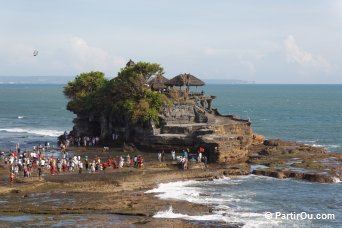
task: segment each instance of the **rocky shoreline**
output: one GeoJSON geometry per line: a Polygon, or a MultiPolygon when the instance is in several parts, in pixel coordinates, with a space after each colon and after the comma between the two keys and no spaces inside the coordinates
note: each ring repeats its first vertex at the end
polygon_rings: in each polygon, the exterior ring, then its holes
{"type": "Polygon", "coordinates": [[[251,171],[253,174],[273,177],[282,179],[286,178],[290,178],[314,182],[327,183],[340,183],[342,179],[342,154],[329,152],[323,148],[314,147],[301,143],[285,141],[277,139],[275,140],[266,140],[261,144],[250,146],[250,158],[248,162],[253,167],[251,171]]]}
{"type": "MultiPolygon", "coordinates": [[[[109,168],[105,173],[86,174],[70,173],[54,176],[47,174],[40,181],[35,172],[31,178],[18,178],[12,187],[8,180],[9,175],[8,168],[1,164],[1,185],[0,189],[1,203],[0,212],[1,216],[16,215],[43,216],[43,220],[39,223],[50,224],[45,218],[49,216],[55,217],[55,221],[62,220],[69,216],[77,218],[91,219],[94,213],[104,216],[103,225],[109,224],[111,216],[120,216],[120,226],[137,225],[137,226],[186,227],[219,226],[238,227],[243,224],[204,223],[177,219],[157,219],[152,217],[159,211],[167,211],[171,205],[174,212],[189,215],[207,215],[211,213],[211,208],[205,205],[200,205],[182,201],[159,200],[152,194],[145,194],[147,190],[155,188],[160,183],[190,180],[211,180],[225,176],[247,175],[251,173],[257,175],[268,176],[282,179],[291,178],[315,182],[328,183],[341,182],[341,169],[342,155],[338,153],[332,153],[320,148],[311,147],[304,144],[279,140],[266,140],[261,144],[255,144],[250,147],[250,157],[247,163],[231,164],[210,164],[206,169],[202,163],[191,162],[189,170],[182,170],[177,163],[170,161],[159,163],[155,157],[155,153],[144,153],[145,159],[145,169],[140,169],[129,167],[114,170],[109,168]]],[[[92,157],[97,153],[104,158],[109,155],[114,156],[122,152],[118,149],[106,152],[100,152],[101,148],[82,149],[72,148],[73,152],[92,157]]],[[[34,218],[29,221],[23,221],[15,224],[21,226],[38,224],[34,218]]]]}
{"type": "MultiPolygon", "coordinates": [[[[146,194],[145,192],[156,187],[161,183],[189,180],[212,180],[227,175],[245,175],[249,173],[249,166],[245,164],[230,166],[211,165],[207,168],[194,162],[189,170],[183,170],[175,163],[170,161],[161,163],[156,161],[154,153],[149,154],[145,153],[146,160],[144,170],[126,166],[122,169],[109,169],[105,172],[90,174],[67,173],[55,176],[47,174],[40,181],[34,171],[31,178],[17,178],[15,182],[11,187],[8,180],[9,173],[7,167],[1,165],[1,180],[0,195],[1,201],[0,216],[26,215],[32,217],[43,216],[43,221],[38,222],[46,225],[50,223],[47,218],[53,216],[57,220],[62,220],[67,216],[78,216],[89,219],[96,213],[106,217],[101,226],[109,225],[105,222],[112,216],[121,216],[120,226],[137,225],[145,225],[151,227],[199,227],[221,224],[218,222],[199,222],[176,219],[158,219],[151,217],[159,211],[167,211],[171,205],[174,212],[190,215],[206,215],[212,213],[210,207],[182,201],[176,201],[160,200],[152,194],[146,194]]],[[[37,225],[36,218],[29,221],[3,223],[0,217],[0,223],[6,225],[15,224],[16,226],[37,225]]],[[[87,151],[82,151],[82,156],[92,156],[100,150],[95,148],[87,151]]],[[[101,154],[105,158],[109,154],[101,154]]],[[[237,227],[233,223],[230,227],[237,227]]],[[[107,152],[114,154],[118,152],[107,152]]]]}

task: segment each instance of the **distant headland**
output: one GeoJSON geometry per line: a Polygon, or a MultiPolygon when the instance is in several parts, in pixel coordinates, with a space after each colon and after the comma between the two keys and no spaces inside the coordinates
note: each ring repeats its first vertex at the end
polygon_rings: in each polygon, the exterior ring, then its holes
{"type": "MultiPolygon", "coordinates": [[[[74,76],[59,76],[55,75],[57,76],[0,76],[0,84],[57,84],[64,85],[68,83],[70,81],[74,79],[74,76]]],[[[248,81],[233,79],[203,79],[203,81],[207,84],[257,84],[253,81],[248,81]]]]}

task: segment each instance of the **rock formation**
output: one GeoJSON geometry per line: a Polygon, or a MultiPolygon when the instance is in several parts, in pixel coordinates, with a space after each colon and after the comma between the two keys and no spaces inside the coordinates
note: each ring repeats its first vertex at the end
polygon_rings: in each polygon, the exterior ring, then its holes
{"type": "Polygon", "coordinates": [[[255,140],[255,136],[250,126],[252,124],[247,120],[243,120],[233,116],[224,116],[219,114],[217,110],[207,110],[197,105],[193,101],[189,100],[188,102],[176,103],[170,107],[165,107],[160,116],[160,126],[151,125],[147,126],[135,125],[128,125],[124,128],[115,128],[112,123],[105,118],[100,118],[92,120],[86,117],[79,117],[74,121],[75,123],[73,134],[81,135],[92,134],[99,134],[103,138],[113,131],[117,131],[126,142],[133,142],[136,146],[151,150],[155,150],[176,148],[179,149],[187,147],[193,152],[197,151],[199,147],[203,147],[208,157],[209,162],[227,163],[231,164],[244,162],[248,160],[248,148],[255,140]]]}

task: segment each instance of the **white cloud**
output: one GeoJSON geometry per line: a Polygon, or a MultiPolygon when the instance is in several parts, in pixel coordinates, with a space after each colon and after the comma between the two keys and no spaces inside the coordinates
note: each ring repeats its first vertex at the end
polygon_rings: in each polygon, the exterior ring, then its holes
{"type": "Polygon", "coordinates": [[[330,72],[332,70],[332,66],[329,62],[319,55],[315,55],[309,52],[302,50],[297,44],[295,39],[293,35],[288,35],[288,36],[285,41],[285,46],[287,54],[288,59],[291,63],[292,62],[296,63],[302,67],[308,69],[312,69],[318,71],[330,72]]]}
{"type": "MultiPolygon", "coordinates": [[[[79,37],[72,37],[67,41],[70,47],[69,54],[73,62],[74,67],[80,71],[98,70],[103,71],[109,71],[116,70],[120,67],[123,67],[126,61],[124,58],[117,56],[112,56],[106,51],[102,49],[97,47],[91,46],[83,39],[79,37]]],[[[112,72],[113,74],[117,72],[112,72]]]]}

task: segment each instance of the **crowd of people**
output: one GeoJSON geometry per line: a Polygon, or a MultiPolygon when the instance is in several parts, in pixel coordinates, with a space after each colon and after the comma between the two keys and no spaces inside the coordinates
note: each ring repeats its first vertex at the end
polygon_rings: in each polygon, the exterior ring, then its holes
{"type": "MultiPolygon", "coordinates": [[[[189,160],[193,162],[204,163],[205,167],[207,167],[208,160],[207,157],[204,152],[205,152],[204,148],[203,147],[199,147],[199,149],[197,153],[195,154],[191,154],[191,157],[190,154],[190,149],[188,148],[184,148],[180,151],[182,155],[176,157],[176,151],[175,149],[171,149],[170,154],[171,152],[171,159],[174,161],[178,160],[177,161],[179,165],[180,163],[183,169],[188,169],[188,164],[189,160]]],[[[165,162],[165,152],[163,148],[158,154],[158,161],[161,162],[165,162]]]]}
{"type": "MultiPolygon", "coordinates": [[[[117,169],[127,167],[144,168],[144,160],[142,155],[136,155],[131,157],[125,148],[126,144],[124,144],[123,150],[125,155],[110,157],[108,152],[106,160],[96,155],[92,160],[86,155],[82,157],[68,152],[66,144],[61,144],[60,150],[56,150],[53,146],[52,149],[47,141],[44,145],[33,146],[31,151],[21,151],[19,144],[16,145],[16,149],[7,153],[1,152],[1,157],[10,170],[10,180],[12,184],[17,176],[27,178],[31,177],[33,171],[40,179],[43,175],[59,175],[76,172],[80,173],[92,173],[105,172],[108,168],[117,169]],[[46,156],[48,154],[51,156],[46,156]]],[[[180,149],[177,154],[175,149],[170,149],[170,159],[177,162],[184,169],[188,169],[188,163],[189,161],[193,162],[204,163],[206,168],[208,160],[204,152],[204,148],[200,147],[197,152],[190,154],[189,148],[180,149]],[[175,156],[180,154],[180,156],[175,156]]],[[[78,142],[83,142],[84,146],[96,145],[99,141],[98,137],[85,137],[78,139],[78,142]]],[[[165,162],[166,158],[166,154],[164,150],[161,150],[158,154],[158,158],[159,162],[165,162]]],[[[102,150],[107,152],[110,149],[106,150],[102,150]]]]}
{"type": "Polygon", "coordinates": [[[87,155],[83,157],[74,155],[66,150],[65,145],[61,145],[61,151],[54,150],[50,150],[49,143],[44,146],[41,145],[33,146],[32,151],[21,151],[20,147],[16,145],[16,150],[11,151],[8,153],[1,152],[0,156],[4,163],[9,167],[10,175],[10,182],[13,183],[16,177],[22,177],[27,178],[31,177],[33,172],[40,178],[41,178],[43,174],[58,175],[77,172],[80,173],[88,173],[105,172],[108,168],[117,169],[127,167],[144,168],[144,160],[142,155],[136,155],[131,157],[129,154],[113,157],[108,156],[108,159],[102,159],[97,155],[91,160],[87,155]],[[53,155],[47,156],[45,152],[48,152],[53,155]]]}
{"type": "MultiPolygon", "coordinates": [[[[67,148],[70,144],[71,145],[79,147],[83,146],[88,147],[95,146],[99,146],[101,142],[99,136],[79,136],[79,137],[68,135],[67,132],[63,132],[65,133],[59,138],[60,144],[62,144],[66,146],[67,148]]],[[[119,136],[120,136],[118,132],[114,131],[112,134],[112,141],[115,142],[119,142],[119,136]]]]}

